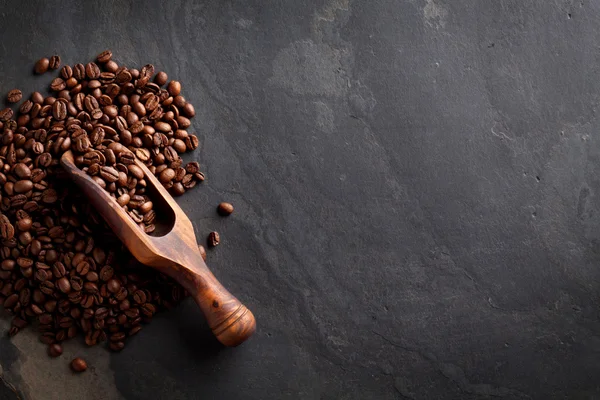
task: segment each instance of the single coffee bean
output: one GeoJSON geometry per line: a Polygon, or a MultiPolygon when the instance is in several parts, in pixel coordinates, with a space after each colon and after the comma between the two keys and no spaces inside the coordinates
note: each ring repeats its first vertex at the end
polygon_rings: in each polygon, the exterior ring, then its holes
{"type": "Polygon", "coordinates": [[[10,309],[17,305],[19,297],[18,294],[15,293],[8,297],[6,299],[4,303],[4,308],[9,309],[10,309]]]}
{"type": "Polygon", "coordinates": [[[33,182],[30,180],[18,180],[14,185],[14,191],[17,193],[25,193],[33,189],[33,182]]]}
{"type": "Polygon", "coordinates": [[[180,82],[176,81],[172,80],[174,81],[170,81],[167,88],[169,94],[174,97],[180,94],[181,90],[181,86],[180,82]]]}
{"type": "Polygon", "coordinates": [[[13,110],[9,108],[4,108],[6,109],[0,110],[0,122],[6,122],[10,120],[13,116],[14,114],[13,110]]]}
{"type": "Polygon", "coordinates": [[[98,58],[96,58],[99,63],[106,63],[111,60],[112,56],[113,55],[111,50],[105,50],[96,57],[98,58]]]}
{"type": "Polygon", "coordinates": [[[56,343],[54,344],[49,345],[48,350],[48,352],[49,356],[54,358],[59,356],[62,355],[63,351],[63,347],[59,344],[56,343]]]}
{"type": "Polygon", "coordinates": [[[187,117],[189,118],[193,118],[195,115],[195,111],[194,107],[190,102],[186,103],[182,109],[182,113],[187,117]]]}
{"type": "Polygon", "coordinates": [[[220,242],[220,236],[217,231],[212,231],[208,236],[207,243],[209,247],[216,247],[220,242]]]}
{"type": "Polygon", "coordinates": [[[112,267],[108,265],[105,265],[100,271],[100,272],[99,276],[102,281],[108,281],[113,277],[114,273],[114,271],[112,267]]]}
{"type": "Polygon", "coordinates": [[[50,58],[48,67],[53,70],[59,69],[61,62],[60,56],[56,55],[55,55],[50,58]]]}
{"type": "Polygon", "coordinates": [[[80,372],[84,372],[88,368],[87,364],[85,360],[81,358],[76,358],[72,360],[70,365],[73,371],[80,373],[80,372]]]}
{"type": "Polygon", "coordinates": [[[217,209],[218,213],[223,216],[227,216],[233,213],[234,209],[232,203],[222,202],[218,205],[217,209]]]}
{"type": "Polygon", "coordinates": [[[170,168],[165,168],[160,174],[158,178],[159,178],[160,182],[165,183],[166,183],[172,180],[175,176],[175,172],[174,170],[170,168]]]}
{"type": "Polygon", "coordinates": [[[101,72],[97,64],[90,62],[85,67],[86,76],[90,79],[96,79],[100,77],[101,72]]]}
{"type": "Polygon", "coordinates": [[[73,69],[68,65],[64,65],[66,66],[63,66],[60,73],[62,78],[65,80],[67,80],[73,76],[73,69]]]}
{"type": "Polygon", "coordinates": [[[185,189],[182,183],[180,182],[175,182],[170,189],[172,194],[176,196],[180,196],[184,194],[185,193],[185,189]]]}
{"type": "Polygon", "coordinates": [[[58,77],[53,79],[50,85],[50,90],[58,92],[65,89],[66,88],[66,84],[64,80],[62,78],[58,77]]]}
{"type": "Polygon", "coordinates": [[[22,94],[21,90],[17,89],[13,89],[8,92],[7,99],[9,103],[15,103],[21,100],[22,98],[22,94]]]}
{"type": "Polygon", "coordinates": [[[72,286],[71,283],[68,278],[63,276],[57,281],[57,285],[60,291],[64,293],[69,293],[70,291],[72,286]]]}
{"type": "Polygon", "coordinates": [[[46,73],[48,69],[50,64],[50,60],[47,58],[42,58],[36,62],[34,69],[36,74],[41,74],[46,73]]]}
{"type": "Polygon", "coordinates": [[[154,81],[157,85],[162,86],[166,84],[168,80],[168,77],[166,73],[162,71],[159,71],[154,78],[154,81]]]}

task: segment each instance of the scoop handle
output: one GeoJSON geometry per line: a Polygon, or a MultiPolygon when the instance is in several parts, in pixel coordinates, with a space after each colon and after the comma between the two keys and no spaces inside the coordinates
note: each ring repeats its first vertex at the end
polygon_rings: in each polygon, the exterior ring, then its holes
{"type": "Polygon", "coordinates": [[[256,323],[253,313],[225,288],[221,284],[207,267],[202,258],[198,255],[197,259],[193,261],[191,265],[176,264],[174,269],[180,272],[176,274],[171,274],[191,295],[203,313],[214,335],[223,345],[233,347],[242,343],[256,331],[256,323]]]}

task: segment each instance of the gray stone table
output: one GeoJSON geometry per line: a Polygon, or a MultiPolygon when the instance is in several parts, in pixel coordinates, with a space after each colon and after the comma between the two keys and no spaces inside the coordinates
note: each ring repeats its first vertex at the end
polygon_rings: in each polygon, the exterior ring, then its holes
{"type": "MultiPolygon", "coordinates": [[[[599,399],[600,391],[600,75],[600,2],[593,0],[400,0],[0,1],[0,94],[17,87],[27,93],[49,83],[49,76],[32,77],[32,64],[43,55],[61,54],[64,63],[86,62],[108,47],[119,62],[136,67],[151,62],[184,84],[184,94],[198,110],[193,125],[201,140],[201,149],[189,157],[201,162],[209,180],[179,200],[202,238],[213,228],[221,232],[224,243],[209,255],[209,264],[223,283],[255,312],[259,330],[249,342],[234,350],[219,347],[193,304],[187,302],[171,312],[161,314],[117,355],[99,346],[87,350],[78,340],[67,343],[64,357],[51,360],[32,331],[0,339],[0,399],[489,399],[599,399]],[[73,355],[84,355],[91,366],[87,373],[74,377],[66,364],[73,355]],[[229,219],[218,218],[213,208],[222,199],[233,202],[237,211],[229,219]]],[[[0,331],[6,332],[10,319],[0,317],[0,331]]]]}

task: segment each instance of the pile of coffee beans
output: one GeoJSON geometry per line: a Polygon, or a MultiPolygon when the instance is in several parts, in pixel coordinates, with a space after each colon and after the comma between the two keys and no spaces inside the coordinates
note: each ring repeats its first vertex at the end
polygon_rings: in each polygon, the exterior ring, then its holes
{"type": "MultiPolygon", "coordinates": [[[[90,346],[106,340],[115,352],[124,348],[126,338],[139,332],[157,311],[178,304],[186,294],[180,286],[167,277],[138,263],[122,245],[60,167],[60,157],[65,151],[72,150],[79,166],[110,193],[145,231],[151,234],[155,215],[152,202],[145,191],[146,185],[143,175],[133,162],[133,157],[140,159],[172,194],[180,195],[205,179],[196,162],[183,165],[180,154],[198,148],[198,138],[187,131],[195,114],[194,108],[181,94],[181,84],[168,78],[165,72],[156,72],[151,64],[138,69],[121,66],[113,60],[111,51],[104,51],[92,62],[61,67],[60,75],[50,82],[51,96],[35,92],[20,104],[16,113],[10,108],[0,110],[0,292],[0,303],[13,317],[10,334],[14,335],[31,322],[37,322],[41,341],[49,345],[49,354],[54,357],[63,353],[60,343],[81,333],[90,346]]],[[[39,75],[60,67],[60,56],[40,59],[34,69],[39,75]]],[[[16,88],[7,95],[8,102],[20,102],[23,94],[16,88]]],[[[74,360],[73,369],[80,372],[86,368],[84,360],[74,360]]]]}
{"type": "Polygon", "coordinates": [[[92,177],[95,182],[109,193],[139,227],[149,234],[155,231],[154,221],[156,217],[156,213],[153,208],[153,203],[149,196],[145,194],[147,184],[143,171],[135,162],[135,155],[118,142],[111,142],[108,147],[100,145],[97,149],[89,151],[82,156],[75,158],[75,164],[92,177]]]}

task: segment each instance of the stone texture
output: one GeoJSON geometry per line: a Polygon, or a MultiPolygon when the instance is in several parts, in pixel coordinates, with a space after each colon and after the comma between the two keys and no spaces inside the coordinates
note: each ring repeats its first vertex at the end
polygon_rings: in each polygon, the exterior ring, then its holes
{"type": "Polygon", "coordinates": [[[208,174],[206,184],[181,198],[180,204],[190,214],[201,239],[213,229],[220,231],[223,244],[209,254],[208,263],[219,278],[254,311],[259,324],[256,336],[238,349],[222,349],[212,337],[198,311],[189,303],[156,319],[118,355],[69,342],[66,353],[86,357],[92,369],[76,378],[69,373],[67,355],[52,361],[30,331],[12,340],[0,339],[0,374],[14,390],[0,388],[0,398],[41,399],[119,398],[136,399],[318,399],[545,399],[598,398],[600,243],[600,154],[599,3],[575,0],[423,0],[139,1],[31,2],[0,0],[0,93],[17,87],[27,93],[49,83],[50,74],[35,78],[29,72],[38,58],[56,53],[67,63],[85,61],[109,47],[121,63],[140,66],[150,61],[184,84],[184,96],[197,107],[193,126],[201,138],[201,148],[194,156],[208,174]],[[234,203],[237,212],[225,220],[214,213],[217,204],[224,200],[234,203]],[[49,398],[45,384],[56,392],[49,398]]]}

